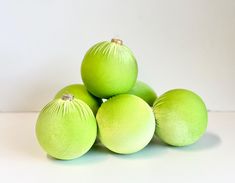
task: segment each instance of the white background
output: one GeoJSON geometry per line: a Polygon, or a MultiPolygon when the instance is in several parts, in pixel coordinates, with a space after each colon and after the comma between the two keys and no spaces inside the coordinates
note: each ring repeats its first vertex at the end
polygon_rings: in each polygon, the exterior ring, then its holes
{"type": "Polygon", "coordinates": [[[87,49],[98,41],[109,40],[113,37],[121,38],[127,46],[132,49],[138,61],[139,69],[139,79],[145,81],[154,88],[159,95],[172,88],[188,88],[199,94],[204,100],[210,110],[229,111],[235,110],[235,15],[235,0],[115,0],[34,0],[0,0],[0,107],[0,111],[38,111],[51,99],[58,90],[68,84],[81,82],[80,67],[82,59],[87,49]]]}

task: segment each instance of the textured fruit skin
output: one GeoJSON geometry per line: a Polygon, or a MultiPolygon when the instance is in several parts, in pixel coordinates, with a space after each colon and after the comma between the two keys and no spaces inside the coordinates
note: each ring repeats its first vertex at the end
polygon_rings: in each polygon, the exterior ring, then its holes
{"type": "Polygon", "coordinates": [[[91,147],[95,141],[97,134],[97,129],[96,120],[90,108],[83,101],[76,99],[71,100],[73,101],[67,101],[60,99],[55,99],[43,108],[39,115],[36,125],[36,136],[41,147],[51,156],[58,159],[67,160],[73,159],[81,156],[87,152],[91,147]]]}
{"type": "Polygon", "coordinates": [[[81,67],[81,71],[82,79],[85,85],[89,92],[96,96],[100,98],[108,98],[115,95],[128,92],[134,85],[136,81],[138,71],[136,59],[135,59],[131,50],[124,45],[120,45],[116,43],[106,41],[98,43],[89,49],[86,54],[83,60],[81,67]]]}
{"type": "Polygon", "coordinates": [[[150,106],[152,106],[157,97],[157,96],[154,90],[149,86],[145,83],[141,81],[137,81],[134,86],[131,90],[126,93],[131,94],[132,94],[137,96],[141,98],[147,102],[150,106]]]}
{"type": "Polygon", "coordinates": [[[124,154],[128,154],[136,152],[142,149],[149,143],[152,138],[154,134],[155,128],[155,122],[154,115],[151,108],[145,101],[138,97],[133,95],[126,94],[122,94],[111,98],[109,100],[102,104],[98,111],[96,116],[98,125],[98,136],[101,142],[110,150],[117,153],[124,154]]]}
{"type": "Polygon", "coordinates": [[[63,88],[56,94],[55,98],[60,98],[65,94],[72,94],[74,97],[83,101],[90,107],[94,114],[95,116],[96,114],[98,109],[102,103],[102,99],[98,98],[94,96],[90,93],[88,91],[84,85],[82,84],[71,84],[73,85],[69,85],[63,88]]]}
{"type": "Polygon", "coordinates": [[[175,89],[167,92],[158,98],[154,103],[153,108],[156,120],[156,134],[161,140],[170,145],[177,146],[184,146],[192,144],[196,142],[204,133],[207,127],[207,123],[208,119],[206,106],[200,97],[191,91],[183,89],[175,89]]]}

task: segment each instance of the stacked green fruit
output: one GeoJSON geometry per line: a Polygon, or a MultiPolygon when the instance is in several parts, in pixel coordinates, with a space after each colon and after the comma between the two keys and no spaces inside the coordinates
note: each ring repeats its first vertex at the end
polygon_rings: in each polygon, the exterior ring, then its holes
{"type": "Polygon", "coordinates": [[[52,101],[44,107],[39,116],[36,126],[36,135],[40,144],[45,151],[50,155],[58,159],[62,159],[67,160],[79,157],[86,153],[90,149],[94,142],[96,138],[97,132],[97,127],[95,118],[91,110],[87,104],[80,100],[75,98],[71,95],[64,94],[62,98],[56,99],[52,101]]]}
{"type": "Polygon", "coordinates": [[[206,107],[204,103],[200,97],[194,93],[188,90],[182,89],[176,89],[167,92],[158,98],[155,102],[153,108],[155,114],[157,126],[156,131],[156,135],[163,141],[168,144],[175,146],[182,146],[189,145],[195,142],[202,136],[206,129],[207,125],[207,111],[206,107]]]}
{"type": "Polygon", "coordinates": [[[70,94],[74,96],[74,97],[83,101],[90,107],[94,114],[95,116],[96,114],[98,109],[102,103],[102,99],[96,97],[89,93],[85,86],[81,84],[71,84],[73,85],[69,85],[63,88],[56,94],[55,98],[60,98],[65,94],[70,94]]]}
{"type": "Polygon", "coordinates": [[[88,90],[94,95],[101,98],[108,98],[119,94],[128,92],[134,85],[136,81],[138,71],[136,59],[130,49],[124,45],[121,40],[117,39],[112,39],[111,42],[107,41],[101,42],[96,44],[88,50],[83,60],[81,67],[81,73],[82,79],[84,83],[88,90]]]}
{"type": "Polygon", "coordinates": [[[92,147],[97,137],[103,145],[111,151],[121,154],[129,154],[137,152],[147,146],[154,134],[166,143],[175,146],[183,146],[191,144],[197,141],[205,132],[207,125],[207,111],[205,105],[200,97],[189,90],[179,89],[169,91],[158,98],[154,90],[148,85],[141,81],[137,81],[138,67],[135,57],[131,50],[118,39],[98,43],[91,47],[84,56],[81,67],[81,76],[84,84],[74,84],[66,86],[57,93],[52,101],[43,108],[39,115],[36,125],[36,135],[40,145],[49,155],[57,159],[70,160],[81,156],[87,152],[92,147]],[[102,104],[102,99],[107,100],[102,104]]]}
{"type": "Polygon", "coordinates": [[[114,152],[122,154],[128,154],[136,152],[142,149],[149,143],[153,136],[155,128],[155,122],[154,115],[151,108],[145,101],[140,98],[133,95],[126,94],[122,94],[110,98],[107,102],[103,103],[98,111],[97,116],[98,127],[99,129],[98,134],[99,138],[104,145],[109,149],[114,152]]]}
{"type": "Polygon", "coordinates": [[[137,96],[141,98],[147,102],[150,106],[152,106],[154,102],[157,98],[157,96],[154,90],[149,86],[145,83],[141,81],[136,81],[136,82],[134,86],[131,90],[128,91],[129,94],[132,94],[137,96]]]}

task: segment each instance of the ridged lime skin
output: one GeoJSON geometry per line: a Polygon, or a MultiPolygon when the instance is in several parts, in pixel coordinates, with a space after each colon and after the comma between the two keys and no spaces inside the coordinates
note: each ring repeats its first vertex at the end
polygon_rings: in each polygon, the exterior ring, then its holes
{"type": "Polygon", "coordinates": [[[63,88],[59,91],[58,92],[55,97],[56,99],[60,98],[65,94],[72,94],[74,97],[83,101],[90,107],[94,114],[95,116],[96,114],[98,109],[102,103],[102,99],[96,97],[90,93],[88,91],[84,85],[82,84],[72,84],[63,88]]]}
{"type": "Polygon", "coordinates": [[[152,106],[154,102],[157,98],[157,94],[156,93],[150,86],[145,83],[141,81],[137,81],[134,86],[131,90],[126,93],[131,94],[132,94],[137,96],[141,98],[147,102],[150,106],[152,106]]]}
{"type": "Polygon", "coordinates": [[[85,85],[89,92],[96,96],[100,98],[108,98],[115,95],[125,93],[129,91],[134,85],[136,81],[138,72],[138,68],[136,60],[132,52],[129,48],[124,45],[115,43],[115,42],[104,41],[96,44],[88,50],[82,62],[81,69],[81,73],[82,79],[85,85]]]}
{"type": "Polygon", "coordinates": [[[57,159],[66,160],[77,158],[81,156],[87,152],[92,146],[95,141],[97,134],[97,127],[96,120],[91,110],[87,104],[80,100],[76,99],[69,100],[55,99],[45,106],[40,113],[36,125],[36,136],[39,143],[44,150],[51,156],[57,159]]]}
{"type": "Polygon", "coordinates": [[[133,95],[127,94],[123,94],[112,97],[108,100],[102,104],[98,111],[96,116],[98,125],[98,136],[103,145],[113,152],[121,154],[130,154],[139,151],[145,147],[149,143],[152,138],[154,134],[155,128],[155,121],[153,112],[151,108],[145,101],[138,97],[133,95]]]}
{"type": "Polygon", "coordinates": [[[184,89],[175,89],[167,92],[158,98],[154,103],[153,108],[156,120],[156,134],[161,140],[170,145],[175,146],[184,146],[192,144],[199,140],[206,130],[207,126],[208,119],[207,110],[205,105],[202,99],[196,94],[191,91],[184,89]]]}

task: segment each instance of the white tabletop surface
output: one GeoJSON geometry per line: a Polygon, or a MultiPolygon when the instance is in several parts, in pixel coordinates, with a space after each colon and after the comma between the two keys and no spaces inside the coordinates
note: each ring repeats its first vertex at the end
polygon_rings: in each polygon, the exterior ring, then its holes
{"type": "Polygon", "coordinates": [[[209,113],[209,125],[206,133],[196,144],[186,147],[177,148],[165,145],[158,142],[151,142],[144,150],[132,155],[120,155],[112,153],[101,146],[97,145],[92,148],[87,154],[80,158],[70,161],[61,161],[50,158],[45,154],[39,146],[35,137],[34,128],[38,113],[0,113],[0,183],[11,182],[16,182],[33,183],[38,182],[43,183],[47,182],[54,183],[66,183],[75,182],[79,183],[88,182],[109,182],[113,183],[132,182],[154,182],[158,183],[167,182],[188,182],[201,182],[218,182],[222,183],[235,182],[235,113],[218,112],[220,113],[209,113]]]}

